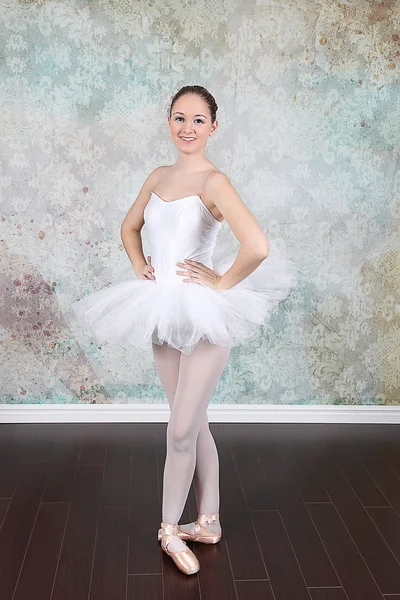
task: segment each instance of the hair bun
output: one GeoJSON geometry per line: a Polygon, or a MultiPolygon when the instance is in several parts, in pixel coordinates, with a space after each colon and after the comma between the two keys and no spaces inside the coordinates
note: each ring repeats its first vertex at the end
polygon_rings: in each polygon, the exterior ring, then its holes
{"type": "Polygon", "coordinates": [[[175,102],[182,96],[186,94],[195,94],[202,98],[206,103],[209,109],[212,124],[216,119],[216,113],[218,109],[218,106],[213,96],[207,89],[202,86],[196,85],[188,85],[179,89],[172,97],[169,109],[169,117],[172,113],[172,108],[175,102]]]}

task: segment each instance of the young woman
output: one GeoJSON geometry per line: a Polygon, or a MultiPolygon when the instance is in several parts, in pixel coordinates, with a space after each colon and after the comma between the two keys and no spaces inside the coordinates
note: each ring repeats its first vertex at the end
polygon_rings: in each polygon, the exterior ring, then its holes
{"type": "Polygon", "coordinates": [[[171,410],[167,431],[167,452],[163,478],[162,520],[158,535],[162,548],[185,575],[195,573],[200,569],[198,559],[186,544],[188,540],[215,544],[222,537],[219,516],[219,464],[216,446],[209,428],[206,410],[211,396],[228,360],[231,348],[253,338],[279,302],[287,297],[296,280],[293,264],[282,257],[268,240],[254,216],[243,202],[228,178],[204,155],[208,138],[216,134],[218,123],[216,117],[217,105],[213,97],[204,87],[195,85],[182,87],[172,99],[168,120],[172,140],[179,152],[176,164],[155,168],[147,178],[121,226],[122,241],[137,277],[103,289],[72,304],[73,311],[100,340],[143,347],[151,343],[155,364],[171,410]],[[240,250],[216,262],[211,260],[218,233],[224,219],[240,243],[240,250]],[[178,526],[193,478],[199,516],[194,523],[178,526]],[[151,253],[146,262],[142,249],[141,230],[145,223],[149,237],[151,253]]]}

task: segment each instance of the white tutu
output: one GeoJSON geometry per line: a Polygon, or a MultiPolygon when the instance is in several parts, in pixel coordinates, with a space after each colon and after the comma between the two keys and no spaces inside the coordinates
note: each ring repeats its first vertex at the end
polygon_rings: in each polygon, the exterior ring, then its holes
{"type": "MultiPolygon", "coordinates": [[[[157,281],[157,267],[155,271],[156,281],[133,278],[109,286],[72,303],[71,308],[83,325],[101,341],[144,348],[151,348],[151,341],[161,346],[165,341],[169,346],[189,355],[201,339],[208,339],[211,343],[223,346],[235,346],[249,341],[259,333],[260,326],[266,322],[277,304],[286,298],[296,283],[296,271],[292,262],[281,256],[274,243],[270,242],[270,251],[266,259],[246,278],[228,290],[215,290],[200,283],[177,281],[157,281]]],[[[236,252],[223,258],[213,259],[213,268],[221,275],[229,269],[236,257],[236,252]]],[[[188,277],[181,275],[181,280],[188,277]]]]}

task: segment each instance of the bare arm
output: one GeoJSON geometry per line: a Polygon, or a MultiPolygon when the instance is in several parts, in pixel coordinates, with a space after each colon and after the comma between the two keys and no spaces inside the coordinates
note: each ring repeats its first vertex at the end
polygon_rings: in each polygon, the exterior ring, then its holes
{"type": "MultiPolygon", "coordinates": [[[[121,225],[120,231],[122,242],[136,273],[139,277],[143,274],[143,270],[148,264],[143,253],[141,230],[144,224],[144,210],[150,198],[152,191],[155,187],[161,174],[163,167],[158,167],[151,172],[145,181],[135,201],[126,215],[121,225]]],[[[155,279],[151,272],[144,278],[155,279]]]]}
{"type": "Polygon", "coordinates": [[[269,253],[269,242],[257,220],[244,203],[232,185],[228,176],[220,172],[214,172],[207,180],[207,190],[204,190],[226,220],[232,231],[241,244],[239,251],[234,263],[219,280],[217,289],[229,289],[241,281],[256,269],[269,253]]]}

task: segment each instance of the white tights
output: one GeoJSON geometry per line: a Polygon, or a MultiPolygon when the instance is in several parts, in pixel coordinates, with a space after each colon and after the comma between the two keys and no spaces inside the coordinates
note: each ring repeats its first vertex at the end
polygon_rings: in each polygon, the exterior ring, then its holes
{"type": "MultiPolygon", "coordinates": [[[[173,524],[178,523],[183,511],[192,480],[193,481],[199,514],[219,513],[219,465],[217,449],[208,424],[207,409],[211,396],[228,360],[231,348],[212,344],[207,340],[200,340],[191,354],[186,355],[164,343],[162,346],[152,344],[154,360],[159,377],[171,409],[170,417],[167,428],[167,451],[163,477],[162,521],[173,524]]],[[[184,547],[183,542],[178,538],[169,544],[169,548],[174,551],[181,551],[184,547]]],[[[214,527],[220,528],[219,522],[210,524],[210,531],[214,527]]],[[[189,531],[192,524],[179,526],[189,531]]]]}

